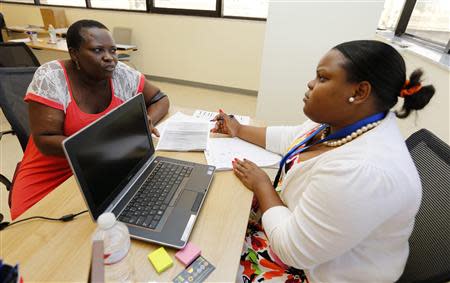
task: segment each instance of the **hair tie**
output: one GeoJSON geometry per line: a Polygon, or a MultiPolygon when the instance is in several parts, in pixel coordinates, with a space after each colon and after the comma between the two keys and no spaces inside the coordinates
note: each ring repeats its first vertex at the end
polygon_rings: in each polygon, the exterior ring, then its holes
{"type": "Polygon", "coordinates": [[[420,82],[417,84],[411,87],[408,87],[410,83],[410,81],[408,80],[406,80],[404,85],[401,91],[400,92],[400,97],[404,97],[412,95],[416,93],[421,90],[422,86],[420,82]]]}

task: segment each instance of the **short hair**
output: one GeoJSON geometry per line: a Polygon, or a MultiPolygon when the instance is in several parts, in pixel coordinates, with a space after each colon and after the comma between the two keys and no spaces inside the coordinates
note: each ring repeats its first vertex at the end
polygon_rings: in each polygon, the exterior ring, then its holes
{"type": "Polygon", "coordinates": [[[74,23],[69,27],[67,31],[66,38],[68,48],[72,48],[78,50],[81,44],[83,43],[84,39],[82,35],[81,34],[81,30],[84,28],[94,28],[92,27],[109,30],[106,26],[99,22],[94,20],[89,20],[83,19],[85,20],[80,20],[74,23]]]}
{"type": "MultiPolygon", "coordinates": [[[[372,87],[372,93],[375,97],[379,111],[387,111],[396,105],[401,91],[405,86],[406,78],[406,67],[403,57],[391,45],[375,40],[358,40],[343,43],[338,45],[333,48],[341,53],[347,59],[343,66],[347,74],[347,81],[354,82],[368,81],[372,87]]],[[[425,107],[435,93],[435,89],[432,85],[423,86],[415,95],[405,96],[404,101],[401,111],[396,113],[398,118],[405,118],[410,114],[411,110],[419,110],[425,107]]],[[[421,78],[423,74],[423,70],[417,69],[410,74],[409,83],[406,88],[417,86],[421,83],[421,78]]]]}

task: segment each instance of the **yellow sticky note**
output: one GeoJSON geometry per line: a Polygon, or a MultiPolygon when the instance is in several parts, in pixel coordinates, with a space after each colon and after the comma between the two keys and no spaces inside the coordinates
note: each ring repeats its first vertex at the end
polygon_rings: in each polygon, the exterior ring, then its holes
{"type": "Polygon", "coordinates": [[[156,250],[148,254],[148,258],[158,273],[160,273],[166,270],[173,265],[173,261],[172,259],[163,247],[161,247],[156,250]]]}

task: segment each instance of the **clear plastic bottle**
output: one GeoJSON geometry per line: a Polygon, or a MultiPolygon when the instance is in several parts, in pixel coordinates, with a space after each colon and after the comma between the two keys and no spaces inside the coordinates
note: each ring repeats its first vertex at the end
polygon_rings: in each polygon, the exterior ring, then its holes
{"type": "Polygon", "coordinates": [[[104,246],[104,254],[105,276],[106,282],[133,282],[133,269],[132,258],[130,249],[131,245],[130,237],[128,229],[126,225],[117,221],[113,213],[103,213],[97,220],[98,226],[93,235],[93,240],[103,240],[104,246]]]}
{"type": "Polygon", "coordinates": [[[52,43],[56,44],[57,43],[57,39],[56,32],[55,28],[50,24],[48,27],[48,31],[50,38],[49,42],[52,43]]]}

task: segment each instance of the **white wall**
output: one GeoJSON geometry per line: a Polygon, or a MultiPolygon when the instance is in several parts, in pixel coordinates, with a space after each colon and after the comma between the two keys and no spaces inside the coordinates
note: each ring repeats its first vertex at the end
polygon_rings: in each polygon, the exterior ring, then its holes
{"type": "MultiPolygon", "coordinates": [[[[184,16],[112,11],[65,8],[65,12],[69,23],[82,19],[88,18],[97,20],[105,24],[111,31],[115,26],[128,27],[133,29],[132,41],[138,46],[139,51],[132,54],[132,61],[140,71],[146,74],[223,86],[253,90],[257,90],[259,86],[259,73],[265,27],[265,21],[256,21],[184,16]]],[[[1,3],[0,10],[4,15],[8,26],[30,24],[43,25],[38,6],[1,3]]]]}
{"type": "Polygon", "coordinates": [[[315,71],[320,58],[332,47],[342,42],[355,39],[372,38],[374,34],[383,6],[383,2],[365,1],[329,1],[270,1],[262,60],[260,86],[258,96],[257,111],[256,118],[266,121],[270,124],[298,124],[306,119],[302,111],[303,105],[302,99],[307,89],[307,82],[315,77],[315,71]]]}

